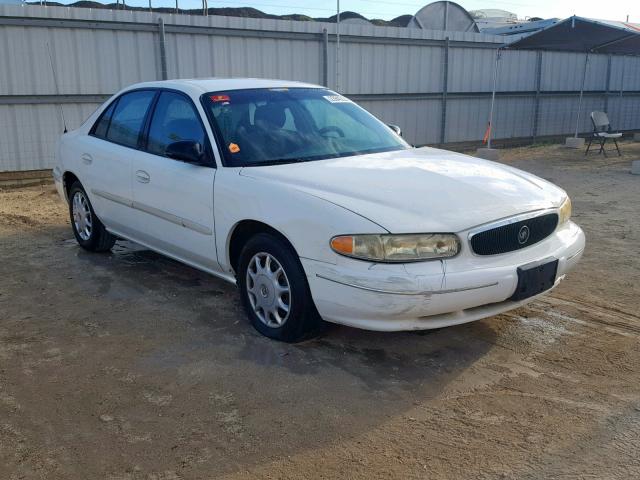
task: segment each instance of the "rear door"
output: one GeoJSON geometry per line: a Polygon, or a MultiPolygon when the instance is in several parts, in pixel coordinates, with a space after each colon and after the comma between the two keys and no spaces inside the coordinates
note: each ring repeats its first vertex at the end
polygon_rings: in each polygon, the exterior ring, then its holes
{"type": "Polygon", "coordinates": [[[133,194],[135,222],[137,232],[136,237],[151,246],[186,261],[208,269],[219,270],[215,247],[213,205],[213,193],[216,168],[202,120],[192,100],[182,92],[163,90],[158,97],[148,124],[148,137],[144,151],[137,152],[133,161],[133,194]],[[186,140],[199,142],[208,153],[211,164],[206,166],[192,164],[170,158],[165,155],[165,149],[171,143],[186,140]]]}
{"type": "Polygon", "coordinates": [[[132,161],[139,148],[146,116],[153,102],[156,92],[152,90],[139,90],[123,94],[108,107],[87,136],[82,137],[80,155],[82,172],[81,179],[88,192],[97,215],[108,228],[124,234],[131,233],[133,196],[132,187],[132,161]]]}

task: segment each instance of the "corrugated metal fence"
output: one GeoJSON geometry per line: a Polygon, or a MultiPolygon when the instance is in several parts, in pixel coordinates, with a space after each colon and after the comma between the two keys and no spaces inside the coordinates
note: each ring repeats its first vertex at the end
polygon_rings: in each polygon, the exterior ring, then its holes
{"type": "MultiPolygon", "coordinates": [[[[340,74],[336,76],[335,24],[226,17],[203,17],[57,7],[0,5],[0,171],[44,169],[52,167],[54,147],[63,126],[57,104],[62,103],[68,125],[73,129],[112,93],[127,85],[142,81],[172,78],[245,76],[289,79],[327,85],[352,98],[388,123],[400,124],[407,139],[414,144],[436,144],[480,140],[485,133],[489,111],[496,51],[505,39],[489,35],[354,25],[341,25],[340,74]],[[50,55],[58,82],[59,92],[54,85],[50,55]]],[[[503,51],[500,56],[493,138],[531,137],[570,133],[574,128],[585,54],[503,51]]],[[[599,109],[608,110],[616,127],[626,129],[640,128],[640,58],[590,55],[583,112],[599,109]]],[[[589,131],[588,115],[582,115],[580,131],[589,131]]]]}

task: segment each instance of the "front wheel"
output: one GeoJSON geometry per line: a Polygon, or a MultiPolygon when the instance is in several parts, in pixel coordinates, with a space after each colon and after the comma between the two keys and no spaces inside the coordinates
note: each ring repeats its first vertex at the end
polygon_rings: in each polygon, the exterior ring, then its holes
{"type": "Polygon", "coordinates": [[[117,239],[107,231],[104,226],[97,217],[86,193],[80,182],[75,181],[71,186],[69,193],[69,210],[73,232],[78,244],[83,248],[90,251],[96,252],[109,251],[112,247],[117,239]]]}
{"type": "Polygon", "coordinates": [[[263,233],[255,236],[248,241],[241,254],[237,271],[238,284],[245,308],[254,328],[267,337],[288,342],[295,342],[308,338],[318,332],[322,322],[314,306],[303,269],[297,256],[286,243],[274,235],[263,233]]]}

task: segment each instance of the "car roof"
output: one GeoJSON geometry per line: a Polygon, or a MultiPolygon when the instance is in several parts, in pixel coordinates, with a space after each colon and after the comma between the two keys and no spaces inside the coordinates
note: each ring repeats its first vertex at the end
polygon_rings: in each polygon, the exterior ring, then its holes
{"type": "Polygon", "coordinates": [[[294,81],[269,79],[247,78],[202,78],[200,79],[180,79],[148,82],[144,82],[129,86],[126,90],[144,88],[168,88],[185,91],[197,95],[208,92],[223,91],[258,88],[326,88],[321,86],[312,84],[294,81]]]}

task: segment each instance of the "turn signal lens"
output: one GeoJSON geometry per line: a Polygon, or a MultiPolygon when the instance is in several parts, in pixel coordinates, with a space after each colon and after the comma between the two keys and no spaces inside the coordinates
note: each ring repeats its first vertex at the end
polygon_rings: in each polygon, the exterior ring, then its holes
{"type": "Polygon", "coordinates": [[[411,234],[407,235],[362,235],[340,236],[334,237],[330,243],[332,249],[337,253],[354,258],[377,262],[409,262],[451,257],[457,254],[460,249],[460,243],[457,236],[453,234],[411,234]]]}
{"type": "Polygon", "coordinates": [[[335,252],[346,255],[352,255],[354,251],[353,238],[352,236],[341,236],[335,237],[331,240],[331,247],[335,252]]]}
{"type": "Polygon", "coordinates": [[[567,196],[565,200],[561,206],[559,210],[559,225],[562,225],[570,219],[572,212],[572,204],[570,198],[567,196]]]}

